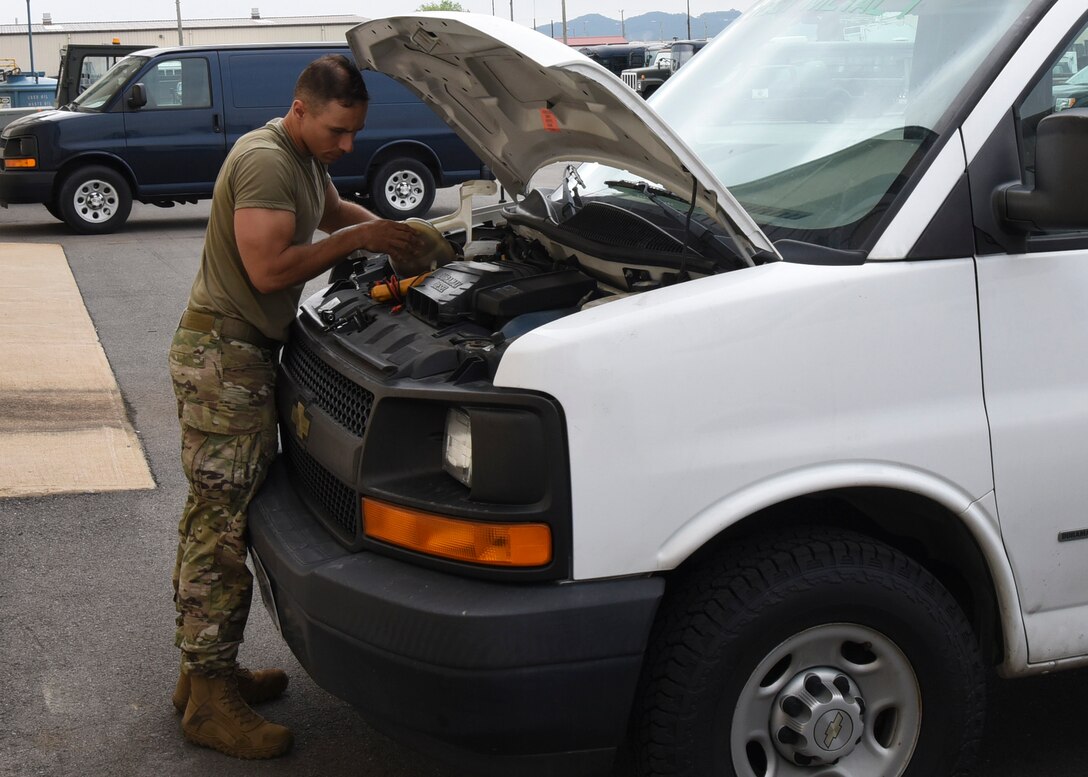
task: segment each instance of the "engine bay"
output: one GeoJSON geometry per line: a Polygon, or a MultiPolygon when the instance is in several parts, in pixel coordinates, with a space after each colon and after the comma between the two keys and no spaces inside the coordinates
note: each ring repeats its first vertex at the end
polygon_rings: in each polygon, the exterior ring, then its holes
{"type": "Polygon", "coordinates": [[[332,335],[341,346],[390,378],[405,377],[459,382],[492,378],[505,347],[516,338],[546,323],[629,295],[747,266],[716,232],[688,216],[686,223],[666,216],[656,199],[631,204],[618,197],[605,201],[580,202],[576,196],[556,203],[537,192],[502,209],[502,218],[473,229],[471,241],[457,233],[446,236],[455,248],[455,260],[412,278],[397,278],[388,255],[354,256],[333,272],[331,285],[302,303],[301,323],[332,335]]]}

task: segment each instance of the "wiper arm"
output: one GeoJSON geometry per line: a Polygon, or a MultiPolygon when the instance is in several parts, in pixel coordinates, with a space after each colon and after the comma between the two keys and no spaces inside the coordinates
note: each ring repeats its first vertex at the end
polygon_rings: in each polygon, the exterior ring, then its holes
{"type": "Polygon", "coordinates": [[[684,228],[684,239],[682,249],[682,261],[679,278],[683,280],[686,276],[687,256],[694,238],[702,239],[710,230],[703,225],[692,221],[698,184],[693,181],[693,190],[688,209],[685,215],[660,200],[660,196],[668,197],[684,203],[684,198],[678,196],[672,192],[661,187],[652,186],[645,182],[638,182],[619,180],[605,181],[605,186],[636,191],[641,193],[661,210],[684,228]],[[694,227],[698,227],[698,234],[695,233],[694,227]]]}
{"type": "MultiPolygon", "coordinates": [[[[607,180],[604,185],[614,188],[626,189],[640,192],[657,205],[662,206],[655,198],[660,196],[664,196],[679,200],[683,199],[663,187],[653,186],[645,182],[640,182],[621,180],[607,180]]],[[[672,212],[676,211],[670,208],[672,212]]]]}
{"type": "MultiPolygon", "coordinates": [[[[683,198],[666,189],[643,182],[617,180],[605,181],[606,186],[640,192],[649,200],[676,222],[685,226],[686,231],[689,227],[689,218],[675,208],[661,201],[660,197],[667,197],[688,204],[683,198]]],[[[697,224],[701,229],[700,236],[707,231],[705,226],[697,224]]]]}

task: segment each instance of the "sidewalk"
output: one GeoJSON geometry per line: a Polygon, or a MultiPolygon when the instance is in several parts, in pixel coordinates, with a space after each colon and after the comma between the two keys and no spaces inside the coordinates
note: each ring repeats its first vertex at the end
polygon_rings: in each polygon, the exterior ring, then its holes
{"type": "Polygon", "coordinates": [[[128,421],[122,397],[60,245],[0,242],[0,497],[155,488],[154,482],[135,431],[128,421]]]}

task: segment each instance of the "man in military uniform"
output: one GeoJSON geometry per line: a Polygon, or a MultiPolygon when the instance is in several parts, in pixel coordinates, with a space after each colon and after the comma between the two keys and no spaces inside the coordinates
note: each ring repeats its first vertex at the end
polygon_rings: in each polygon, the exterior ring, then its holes
{"type": "Polygon", "coordinates": [[[303,285],[358,248],[401,256],[417,249],[416,232],[401,223],[381,219],[362,207],[339,199],[326,167],[351,150],[355,134],[364,127],[369,99],[360,71],[344,56],[328,55],[315,61],[299,76],[289,114],[241,137],[225,160],[215,186],[200,268],[170,351],[170,366],[182,431],[182,464],[190,486],[179,528],[179,541],[173,579],[177,619],[176,644],[182,652],[182,665],[172,702],[183,713],[182,730],[189,741],[241,758],[271,758],[286,752],[292,742],[290,730],[262,719],[248,705],[280,696],[287,684],[286,674],[277,669],[248,672],[236,662],[252,596],[252,577],[245,565],[247,505],[263,480],[278,445],[273,394],[275,362],[299,302],[303,285]],[[324,240],[310,242],[317,227],[331,235],[324,240]]]}

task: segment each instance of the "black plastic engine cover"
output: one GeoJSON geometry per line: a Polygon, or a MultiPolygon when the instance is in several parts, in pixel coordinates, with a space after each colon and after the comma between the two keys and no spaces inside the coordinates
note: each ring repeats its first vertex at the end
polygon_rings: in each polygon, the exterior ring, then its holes
{"type": "Polygon", "coordinates": [[[457,261],[437,269],[420,284],[411,288],[407,295],[407,308],[415,317],[435,327],[443,326],[474,317],[476,310],[476,291],[505,284],[517,279],[539,274],[539,269],[527,264],[512,262],[481,262],[457,261]]]}
{"type": "Polygon", "coordinates": [[[595,291],[597,282],[577,269],[567,269],[513,280],[477,291],[474,304],[478,312],[498,320],[506,320],[523,314],[572,307],[595,291]]]}

